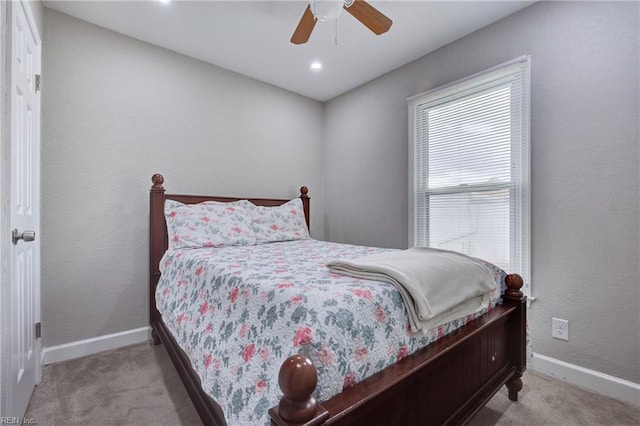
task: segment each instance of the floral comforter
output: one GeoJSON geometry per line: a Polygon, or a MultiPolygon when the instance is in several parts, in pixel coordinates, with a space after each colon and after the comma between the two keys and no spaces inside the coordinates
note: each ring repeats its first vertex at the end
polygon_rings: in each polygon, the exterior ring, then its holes
{"type": "MultiPolygon", "coordinates": [[[[301,352],[312,360],[318,371],[317,399],[325,400],[458,328],[484,312],[456,320],[422,334],[412,334],[401,296],[391,284],[357,279],[331,273],[325,264],[331,260],[353,258],[380,252],[384,249],[332,243],[308,239],[247,246],[178,250],[166,253],[160,264],[162,275],[156,291],[156,303],[164,321],[200,376],[203,389],[222,406],[229,425],[269,425],[268,409],[277,404],[281,395],[276,379],[283,359],[301,352]]],[[[497,282],[504,288],[504,271],[488,263],[497,282]]],[[[499,297],[497,291],[492,296],[491,309],[499,297]]]]}

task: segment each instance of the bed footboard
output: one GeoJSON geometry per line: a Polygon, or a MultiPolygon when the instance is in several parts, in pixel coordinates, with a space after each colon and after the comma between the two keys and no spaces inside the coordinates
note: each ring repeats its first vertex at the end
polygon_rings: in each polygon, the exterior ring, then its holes
{"type": "Polygon", "coordinates": [[[463,424],[485,405],[505,383],[511,400],[517,401],[517,394],[522,388],[521,377],[526,367],[526,299],[520,290],[523,283],[519,275],[513,274],[506,277],[507,290],[504,296],[504,304],[455,332],[348,389],[319,405],[312,396],[316,383],[316,373],[311,361],[300,355],[287,359],[280,370],[279,381],[284,395],[279,405],[269,410],[273,425],[282,426],[305,425],[385,425],[394,424],[417,425],[463,424]]]}

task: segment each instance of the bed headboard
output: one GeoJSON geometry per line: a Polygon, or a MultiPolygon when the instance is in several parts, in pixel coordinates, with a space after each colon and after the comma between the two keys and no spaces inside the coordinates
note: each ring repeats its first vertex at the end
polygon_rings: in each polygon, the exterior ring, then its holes
{"type": "MultiPolygon", "coordinates": [[[[160,276],[159,264],[161,259],[168,247],[168,242],[166,224],[164,216],[164,203],[167,198],[187,204],[193,204],[208,201],[230,202],[243,199],[247,199],[257,206],[279,206],[289,201],[289,199],[257,198],[196,195],[178,194],[166,194],[163,186],[164,178],[161,174],[154,174],[151,179],[153,184],[150,191],[150,272],[149,281],[150,319],[152,324],[160,317],[156,307],[155,292],[160,276]]],[[[307,186],[301,186],[300,191],[300,197],[302,201],[307,226],[309,229],[309,211],[310,199],[307,186]]]]}

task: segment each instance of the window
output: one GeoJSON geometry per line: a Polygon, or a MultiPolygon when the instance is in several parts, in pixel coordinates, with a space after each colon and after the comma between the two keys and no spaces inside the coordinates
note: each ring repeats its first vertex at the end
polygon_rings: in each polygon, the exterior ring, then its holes
{"type": "Polygon", "coordinates": [[[410,134],[409,148],[409,246],[424,246],[457,251],[492,262],[508,272],[520,273],[525,281],[525,293],[529,294],[529,125],[529,57],[524,57],[446,86],[409,98],[410,134]]]}

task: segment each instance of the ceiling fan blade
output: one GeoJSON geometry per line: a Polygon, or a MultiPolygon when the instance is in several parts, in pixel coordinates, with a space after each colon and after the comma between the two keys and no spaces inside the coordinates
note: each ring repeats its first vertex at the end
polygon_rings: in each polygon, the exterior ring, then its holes
{"type": "Polygon", "coordinates": [[[363,0],[355,0],[351,6],[345,8],[348,12],[373,32],[377,35],[383,34],[389,30],[393,21],[383,14],[365,1],[363,0]]]}
{"type": "Polygon", "coordinates": [[[300,20],[297,26],[291,39],[291,43],[296,44],[302,44],[307,42],[313,30],[317,20],[313,14],[311,10],[310,5],[308,5],[300,20]]]}

